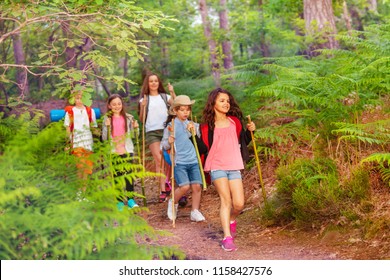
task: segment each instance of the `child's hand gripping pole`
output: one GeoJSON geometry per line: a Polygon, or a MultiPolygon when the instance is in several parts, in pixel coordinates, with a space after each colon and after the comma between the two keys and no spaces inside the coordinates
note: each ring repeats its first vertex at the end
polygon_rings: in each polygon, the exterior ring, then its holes
{"type": "MultiPolygon", "coordinates": [[[[172,205],[172,225],[175,229],[176,212],[175,214],[175,192],[174,185],[175,187],[174,172],[174,159],[175,153],[174,146],[174,142],[172,142],[171,145],[171,154],[170,152],[171,158],[171,197],[172,201],[171,205],[172,205]]],[[[175,118],[173,118],[171,122],[171,128],[170,130],[171,136],[175,137],[174,136],[174,124],[175,118]]]]}
{"type": "Polygon", "coordinates": [[[191,130],[192,138],[193,142],[196,152],[198,163],[202,179],[203,189],[204,190],[208,189],[207,188],[207,184],[206,181],[202,164],[200,155],[198,146],[196,140],[195,132],[195,128],[194,126],[191,130]]]}
{"type": "MultiPolygon", "coordinates": [[[[253,131],[250,131],[253,144],[254,151],[257,168],[259,177],[260,183],[262,190],[262,192],[264,203],[268,202],[266,200],[266,194],[264,185],[262,175],[259,158],[258,156],[255,139],[254,136],[253,131]]],[[[248,123],[251,123],[251,119],[249,114],[247,117],[248,121],[248,123]]]]}

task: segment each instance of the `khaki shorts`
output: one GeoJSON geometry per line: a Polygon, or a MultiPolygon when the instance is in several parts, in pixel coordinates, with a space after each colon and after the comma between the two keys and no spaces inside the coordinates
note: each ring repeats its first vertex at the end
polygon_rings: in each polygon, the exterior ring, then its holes
{"type": "Polygon", "coordinates": [[[162,130],[157,130],[146,132],[146,134],[145,141],[147,146],[155,142],[161,142],[161,141],[163,137],[163,130],[161,129],[162,130]]]}

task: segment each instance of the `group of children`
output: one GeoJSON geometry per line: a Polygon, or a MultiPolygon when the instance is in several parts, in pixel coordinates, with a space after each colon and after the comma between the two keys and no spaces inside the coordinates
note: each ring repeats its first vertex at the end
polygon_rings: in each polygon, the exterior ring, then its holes
{"type": "MultiPolygon", "coordinates": [[[[220,196],[220,218],[224,235],[221,245],[225,251],[236,251],[234,240],[237,234],[236,228],[237,224],[236,218],[244,207],[244,193],[241,172],[244,167],[244,163],[249,157],[247,146],[251,140],[251,131],[255,131],[255,124],[251,122],[247,124],[245,129],[242,121],[243,115],[233,96],[227,91],[221,88],[217,88],[210,92],[203,113],[202,125],[195,123],[190,119],[192,106],[195,102],[185,95],[176,96],[172,86],[168,83],[169,96],[166,92],[160,79],[156,74],[149,74],[145,78],[141,91],[142,95],[140,102],[140,119],[144,126],[146,144],[149,148],[154,160],[156,173],[160,173],[161,169],[162,151],[174,149],[174,156],[173,160],[175,185],[174,200],[168,199],[167,215],[170,220],[175,219],[177,214],[179,201],[190,189],[192,193],[192,207],[190,215],[191,220],[197,222],[204,221],[205,217],[200,211],[201,191],[203,183],[196,150],[193,142],[195,138],[198,152],[204,156],[204,171],[210,173],[211,181],[220,196]]],[[[139,131],[139,126],[134,117],[126,113],[123,105],[123,101],[120,95],[114,94],[107,99],[107,113],[102,122],[102,140],[110,140],[113,154],[126,161],[131,161],[134,154],[134,147],[131,137],[131,131],[139,131]]],[[[73,110],[82,116],[83,124],[76,127],[76,121],[72,134],[69,120],[70,114],[66,113],[65,124],[73,140],[74,152],[78,146],[75,139],[82,139],[82,143],[91,143],[92,135],[88,134],[90,130],[89,124],[96,127],[96,117],[92,116],[92,122],[88,122],[88,116],[86,107],[78,102],[77,97],[73,110]]],[[[124,207],[126,202],[129,208],[138,207],[133,197],[118,197],[118,207],[124,207]]],[[[166,178],[159,177],[159,185],[161,190],[160,201],[164,201],[170,191],[167,187],[166,178]]],[[[132,182],[126,178],[126,192],[131,194],[134,190],[132,182]]],[[[92,145],[82,147],[83,152],[92,153],[92,145]]],[[[118,171],[117,176],[124,175],[118,171]]]]}

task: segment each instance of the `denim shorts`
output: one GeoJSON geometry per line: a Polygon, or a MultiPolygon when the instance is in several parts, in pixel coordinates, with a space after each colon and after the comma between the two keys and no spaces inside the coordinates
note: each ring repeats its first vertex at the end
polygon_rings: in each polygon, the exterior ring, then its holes
{"type": "Polygon", "coordinates": [[[180,187],[183,186],[193,184],[202,184],[202,180],[200,172],[199,166],[196,162],[195,164],[176,164],[174,170],[174,175],[176,184],[180,187]]]}
{"type": "Polygon", "coordinates": [[[226,178],[229,180],[242,179],[241,172],[240,170],[211,170],[210,172],[211,180],[214,181],[221,178],[226,178]]]}

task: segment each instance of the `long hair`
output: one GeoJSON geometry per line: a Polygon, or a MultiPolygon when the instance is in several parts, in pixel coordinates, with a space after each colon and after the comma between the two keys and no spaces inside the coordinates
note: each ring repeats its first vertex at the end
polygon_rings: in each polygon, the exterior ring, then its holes
{"type": "Polygon", "coordinates": [[[218,95],[221,93],[227,94],[229,98],[230,108],[227,114],[227,116],[234,116],[241,120],[242,122],[243,116],[242,112],[234,98],[232,94],[226,90],[221,88],[216,88],[209,93],[207,102],[205,107],[203,111],[203,122],[207,124],[210,128],[212,130],[214,129],[215,125],[215,113],[214,108],[218,95]]]}
{"type": "Polygon", "coordinates": [[[141,90],[141,97],[142,99],[145,95],[149,95],[150,94],[149,83],[149,78],[152,76],[156,76],[158,80],[159,84],[158,89],[158,93],[166,93],[165,89],[162,82],[160,78],[157,74],[153,73],[147,73],[143,81],[143,84],[141,90]]]}
{"type": "Polygon", "coordinates": [[[114,131],[113,120],[113,115],[111,110],[109,107],[110,103],[115,99],[118,98],[121,100],[122,104],[122,110],[120,111],[120,115],[124,118],[125,122],[125,130],[127,133],[128,127],[128,120],[126,114],[125,107],[122,96],[118,94],[113,94],[109,96],[107,100],[107,114],[110,118],[111,120],[111,131],[112,135],[114,131]]]}

